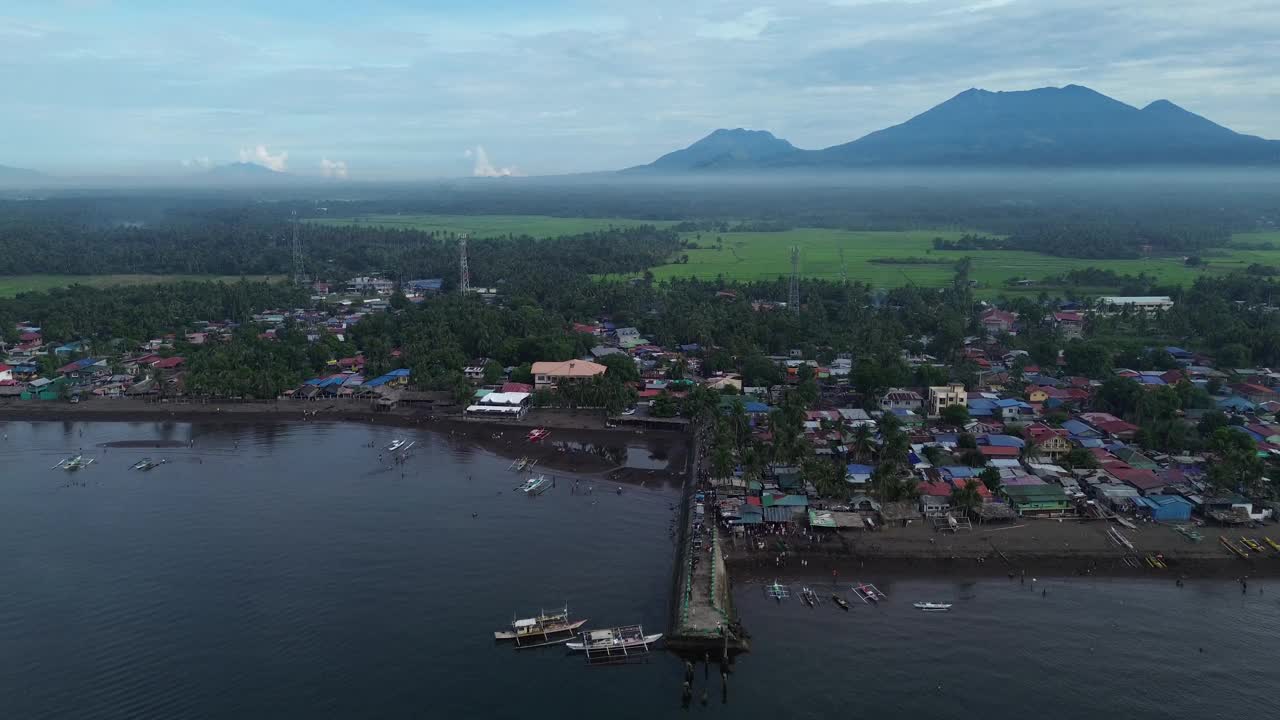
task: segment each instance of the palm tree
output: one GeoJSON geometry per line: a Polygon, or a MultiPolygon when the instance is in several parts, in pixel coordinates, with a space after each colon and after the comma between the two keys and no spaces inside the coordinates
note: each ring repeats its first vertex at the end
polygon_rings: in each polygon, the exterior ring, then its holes
{"type": "Polygon", "coordinates": [[[876,448],[875,438],[870,429],[867,425],[863,424],[858,426],[854,431],[852,443],[855,458],[861,461],[870,457],[874,452],[876,448]]]}
{"type": "Polygon", "coordinates": [[[963,510],[967,514],[981,503],[981,497],[977,489],[977,481],[970,479],[963,484],[954,486],[952,490],[950,500],[953,507],[963,510]]]}
{"type": "Polygon", "coordinates": [[[1025,441],[1020,453],[1020,458],[1025,462],[1035,462],[1040,456],[1041,445],[1034,439],[1028,437],[1025,441]]]}

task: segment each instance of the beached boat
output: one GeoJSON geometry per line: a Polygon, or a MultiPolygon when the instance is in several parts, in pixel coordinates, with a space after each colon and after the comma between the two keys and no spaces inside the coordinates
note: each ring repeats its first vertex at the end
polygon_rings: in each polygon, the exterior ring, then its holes
{"type": "Polygon", "coordinates": [[[803,602],[811,608],[815,607],[819,603],[819,599],[814,591],[807,587],[801,589],[801,597],[803,602]]]}
{"type": "Polygon", "coordinates": [[[1263,549],[1261,545],[1252,539],[1243,536],[1239,541],[1246,547],[1255,552],[1262,552],[1263,549]]]}
{"type": "Polygon", "coordinates": [[[928,612],[935,612],[948,611],[953,605],[949,603],[921,602],[917,602],[912,605],[917,609],[928,612]]]}
{"type": "Polygon", "coordinates": [[[549,488],[551,480],[540,474],[537,478],[530,477],[518,490],[529,495],[539,495],[549,488]]]}
{"type": "Polygon", "coordinates": [[[837,606],[846,611],[850,610],[849,609],[849,603],[845,599],[841,597],[837,594],[832,594],[832,600],[837,606]]]}
{"type": "Polygon", "coordinates": [[[587,619],[575,620],[570,619],[567,606],[557,612],[548,613],[544,611],[535,617],[529,618],[514,619],[511,624],[511,630],[494,632],[495,641],[514,641],[517,648],[529,648],[564,643],[571,639],[574,633],[586,623],[587,619]]]}
{"type": "Polygon", "coordinates": [[[1265,537],[1264,540],[1273,550],[1280,551],[1280,545],[1269,537],[1265,537]]]}
{"type": "Polygon", "coordinates": [[[1248,558],[1248,553],[1244,550],[1231,543],[1225,536],[1219,536],[1220,543],[1224,546],[1231,552],[1241,558],[1246,559],[1248,558]]]}
{"type": "Polygon", "coordinates": [[[536,428],[529,432],[527,438],[529,442],[540,442],[550,435],[550,430],[543,428],[536,428]]]}
{"type": "Polygon", "coordinates": [[[651,645],[662,638],[662,633],[645,634],[640,624],[583,632],[580,640],[566,643],[566,647],[572,652],[586,652],[588,660],[595,661],[623,660],[628,658],[647,654],[651,645]]]}
{"type": "Polygon", "coordinates": [[[393,452],[400,449],[401,447],[405,445],[407,441],[403,439],[396,439],[388,445],[385,449],[390,452],[393,452]]]}

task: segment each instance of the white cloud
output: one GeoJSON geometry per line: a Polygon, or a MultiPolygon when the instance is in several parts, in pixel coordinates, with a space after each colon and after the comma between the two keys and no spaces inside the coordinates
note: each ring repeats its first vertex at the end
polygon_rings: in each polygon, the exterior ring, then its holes
{"type": "Polygon", "coordinates": [[[320,162],[321,172],[324,177],[339,179],[348,179],[348,167],[346,162],[341,160],[330,161],[328,158],[323,158],[320,162]]]}
{"type": "Polygon", "coordinates": [[[771,7],[759,7],[748,10],[737,17],[728,21],[705,24],[697,30],[697,34],[702,37],[726,40],[748,40],[757,38],[773,22],[779,18],[771,7]]]}
{"type": "Polygon", "coordinates": [[[239,155],[240,162],[253,163],[258,164],[278,172],[284,172],[287,167],[288,153],[284,150],[273,156],[265,145],[260,144],[252,148],[241,148],[239,155]]]}
{"type": "Polygon", "coordinates": [[[184,159],[180,161],[181,166],[185,168],[193,168],[206,169],[211,167],[212,165],[210,158],[206,156],[202,156],[189,159],[184,159]]]}
{"type": "Polygon", "coordinates": [[[518,175],[518,170],[514,167],[495,167],[489,158],[483,146],[478,145],[473,149],[467,149],[464,153],[465,157],[473,159],[473,176],[480,177],[502,177],[518,175]]]}

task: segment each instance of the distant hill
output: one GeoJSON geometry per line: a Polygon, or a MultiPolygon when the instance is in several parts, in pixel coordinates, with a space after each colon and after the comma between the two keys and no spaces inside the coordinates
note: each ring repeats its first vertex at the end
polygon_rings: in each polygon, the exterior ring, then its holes
{"type": "Polygon", "coordinates": [[[741,154],[721,160],[711,153],[690,152],[726,131],[718,131],[687,149],[668,154],[644,169],[671,172],[784,168],[838,169],[884,167],[971,167],[994,166],[1048,167],[1080,166],[1099,167],[1167,165],[1280,166],[1280,142],[1239,134],[1163,99],[1139,109],[1082,86],[1072,85],[1008,93],[971,89],[899,125],[876,131],[852,142],[814,151],[799,150],[782,141],[791,151],[778,148],[770,155],[741,154]]]}
{"type": "Polygon", "coordinates": [[[277,171],[256,163],[246,162],[237,162],[213,167],[204,173],[205,177],[211,178],[232,180],[241,179],[262,179],[273,180],[293,177],[289,173],[277,171]]]}
{"type": "Polygon", "coordinates": [[[13,181],[34,180],[45,177],[42,173],[29,169],[0,165],[0,180],[13,181]]]}
{"type": "Polygon", "coordinates": [[[648,165],[631,168],[623,172],[651,171],[662,172],[712,169],[752,168],[797,154],[799,150],[789,142],[776,137],[769,132],[738,128],[717,130],[686,148],[666,154],[648,165]]]}

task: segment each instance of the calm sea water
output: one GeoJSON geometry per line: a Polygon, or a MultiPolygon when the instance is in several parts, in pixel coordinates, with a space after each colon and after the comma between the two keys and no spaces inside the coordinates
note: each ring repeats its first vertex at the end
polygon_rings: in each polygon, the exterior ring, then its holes
{"type": "Polygon", "coordinates": [[[673,552],[668,531],[676,490],[596,484],[593,495],[571,494],[567,475],[539,499],[516,494],[509,461],[444,435],[347,425],[215,426],[149,423],[6,423],[0,443],[0,718],[496,718],[721,716],[831,718],[862,714],[940,718],[1005,717],[1270,717],[1279,688],[1272,652],[1280,638],[1280,586],[1251,584],[1247,596],[1230,583],[1046,579],[1031,588],[999,579],[970,583],[874,579],[891,597],[878,609],[859,605],[849,612],[765,599],[758,578],[739,578],[736,598],[757,650],[736,663],[724,705],[718,676],[697,671],[695,702],[685,710],[680,704],[681,663],[661,652],[644,665],[594,669],[559,649],[517,652],[490,639],[513,615],[566,603],[596,626],[634,622],[665,632],[673,552]],[[378,449],[400,435],[418,440],[417,453],[404,467],[379,468],[378,449]],[[50,470],[50,465],[81,448],[98,462],[79,474],[50,470]],[[955,601],[951,613],[923,615],[908,606],[919,599],[955,601]],[[145,455],[170,461],[148,474],[127,466],[145,455]],[[102,445],[132,441],[175,446],[143,448],[102,445]]]}

